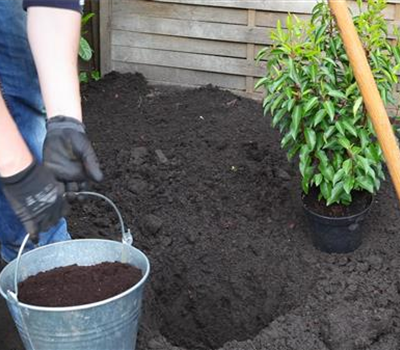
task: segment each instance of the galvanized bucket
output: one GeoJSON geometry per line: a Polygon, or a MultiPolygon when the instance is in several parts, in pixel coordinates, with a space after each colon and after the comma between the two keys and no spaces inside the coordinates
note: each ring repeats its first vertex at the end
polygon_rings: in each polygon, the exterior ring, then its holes
{"type": "Polygon", "coordinates": [[[98,239],[87,239],[75,240],[57,243],[35,249],[25,254],[21,254],[29,235],[27,235],[21,248],[17,259],[6,266],[0,275],[0,293],[7,301],[8,306],[23,342],[26,350],[135,350],[136,340],[141,309],[143,288],[150,272],[150,264],[145,254],[132,246],[132,237],[130,231],[125,229],[121,215],[113,202],[101,195],[90,192],[80,192],[80,194],[93,195],[104,199],[113,206],[117,213],[120,221],[123,236],[122,243],[118,242],[98,239]],[[136,285],[124,292],[111,298],[95,303],[71,307],[42,307],[25,304],[18,301],[18,283],[28,277],[37,273],[59,267],[75,264],[88,266],[104,262],[113,262],[115,261],[131,264],[142,270],[143,277],[136,285]]]}

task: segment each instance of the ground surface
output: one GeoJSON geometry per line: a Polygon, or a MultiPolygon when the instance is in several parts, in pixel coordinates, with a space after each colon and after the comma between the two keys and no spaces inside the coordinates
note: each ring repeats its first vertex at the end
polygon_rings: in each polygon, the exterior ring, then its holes
{"type": "MultiPolygon", "coordinates": [[[[152,265],[151,277],[147,286],[138,350],[262,350],[398,350],[400,346],[400,255],[400,213],[390,185],[386,183],[377,197],[365,227],[363,245],[353,254],[334,256],[315,251],[310,242],[304,215],[301,208],[297,165],[287,163],[285,155],[279,148],[279,136],[262,116],[260,104],[211,88],[180,91],[149,89],[142,77],[130,75],[119,76],[114,74],[84,90],[86,123],[105,172],[106,182],[95,189],[111,197],[120,207],[128,225],[134,233],[135,245],[148,255],[152,265]]],[[[70,220],[70,227],[75,237],[101,237],[117,238],[118,227],[110,208],[96,201],[82,205],[77,204],[70,220]]],[[[3,303],[0,312],[0,350],[21,349],[3,303]]]]}

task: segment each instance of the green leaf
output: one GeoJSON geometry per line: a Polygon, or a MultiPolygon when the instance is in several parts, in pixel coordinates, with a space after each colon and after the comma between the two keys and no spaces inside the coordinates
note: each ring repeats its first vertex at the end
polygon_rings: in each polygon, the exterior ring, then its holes
{"type": "Polygon", "coordinates": [[[316,186],[319,186],[321,183],[323,179],[323,175],[321,173],[317,173],[319,174],[314,175],[313,181],[316,186]]]}
{"type": "Polygon", "coordinates": [[[342,165],[343,161],[343,157],[341,153],[342,152],[335,152],[334,155],[333,164],[336,169],[340,169],[342,165]]]}
{"type": "Polygon", "coordinates": [[[375,190],[379,190],[381,183],[380,179],[379,178],[375,178],[374,183],[375,190]]]}
{"type": "Polygon", "coordinates": [[[318,97],[314,97],[310,99],[306,104],[304,108],[304,113],[306,113],[316,106],[318,104],[319,100],[319,98],[318,97]]]}
{"type": "Polygon", "coordinates": [[[347,120],[345,120],[347,119],[343,120],[342,124],[347,131],[351,134],[356,137],[358,136],[356,128],[347,120]]]}
{"type": "Polygon", "coordinates": [[[284,41],[283,38],[283,34],[281,21],[279,20],[278,19],[276,27],[277,31],[277,33],[279,37],[282,40],[280,41],[284,41]]]}
{"type": "Polygon", "coordinates": [[[324,177],[324,178],[330,182],[334,181],[333,180],[334,174],[334,170],[332,166],[328,164],[321,164],[323,163],[319,164],[318,168],[324,177]]]}
{"type": "Polygon", "coordinates": [[[356,184],[362,188],[373,194],[374,192],[374,183],[370,177],[366,176],[358,176],[356,179],[356,184]]]}
{"type": "Polygon", "coordinates": [[[331,83],[336,84],[336,80],[335,76],[333,72],[333,68],[331,69],[326,68],[328,67],[321,66],[320,69],[329,79],[331,83]]]}
{"type": "Polygon", "coordinates": [[[273,115],[275,109],[282,103],[282,100],[286,97],[284,93],[281,93],[274,101],[271,106],[270,110],[273,115]]]}
{"type": "Polygon", "coordinates": [[[315,34],[315,43],[318,43],[324,39],[323,35],[326,33],[326,30],[328,26],[328,23],[326,23],[326,24],[318,26],[316,31],[315,34]]]}
{"type": "Polygon", "coordinates": [[[316,149],[319,150],[321,149],[325,142],[324,141],[323,134],[319,133],[317,133],[317,136],[316,149]]]}
{"type": "Polygon", "coordinates": [[[363,101],[363,99],[364,98],[360,97],[355,101],[353,108],[353,115],[356,116],[359,109],[363,101]]]}
{"type": "Polygon", "coordinates": [[[348,96],[350,96],[353,91],[355,91],[358,86],[357,82],[356,82],[352,84],[346,89],[346,91],[345,95],[348,96]]]}
{"type": "Polygon", "coordinates": [[[375,173],[373,169],[371,168],[370,163],[368,159],[362,156],[357,155],[357,161],[361,166],[361,167],[365,172],[368,175],[372,175],[370,176],[375,177],[375,173]]]}
{"type": "Polygon", "coordinates": [[[289,133],[285,135],[281,141],[281,146],[282,148],[286,148],[289,144],[293,142],[293,139],[290,133],[289,133]]]}
{"type": "Polygon", "coordinates": [[[388,101],[387,92],[384,88],[380,88],[382,89],[379,89],[381,97],[385,105],[386,105],[388,101]]]}
{"type": "Polygon", "coordinates": [[[333,138],[330,138],[328,142],[324,144],[323,149],[332,150],[336,149],[337,147],[337,138],[335,137],[331,137],[333,138]]]}
{"type": "Polygon", "coordinates": [[[336,129],[340,132],[339,133],[343,135],[344,137],[345,135],[345,129],[344,129],[342,121],[337,121],[335,124],[336,129]]]}
{"type": "Polygon", "coordinates": [[[292,58],[289,58],[288,62],[289,74],[290,78],[296,83],[300,85],[300,82],[296,67],[295,68],[294,62],[292,58]]]}
{"type": "Polygon", "coordinates": [[[343,99],[346,99],[346,95],[345,94],[338,90],[332,90],[328,92],[328,95],[332,97],[343,99]]]}
{"type": "Polygon", "coordinates": [[[334,133],[335,129],[335,126],[333,125],[331,126],[329,126],[324,133],[324,135],[323,135],[325,143],[327,143],[330,136],[334,133]]]}
{"type": "Polygon", "coordinates": [[[344,181],[344,187],[343,185],[344,191],[348,194],[350,194],[353,189],[355,181],[355,179],[354,178],[349,176],[350,177],[346,177],[344,181]]]}
{"type": "Polygon", "coordinates": [[[297,144],[291,148],[287,151],[287,157],[289,161],[291,161],[295,155],[296,155],[299,150],[301,146],[300,144],[297,144]]]}
{"type": "Polygon", "coordinates": [[[313,174],[313,167],[309,166],[305,169],[304,174],[302,180],[302,185],[303,191],[307,194],[309,191],[309,187],[311,178],[313,174]]]}
{"type": "Polygon", "coordinates": [[[283,116],[287,113],[286,110],[282,109],[278,111],[274,116],[272,120],[272,126],[275,128],[278,123],[282,120],[283,116]]]}
{"type": "Polygon", "coordinates": [[[331,165],[328,165],[325,170],[326,170],[325,173],[325,179],[326,177],[329,181],[333,181],[333,178],[335,174],[334,169],[331,165]]]}
{"type": "Polygon", "coordinates": [[[343,190],[343,182],[338,182],[332,189],[331,194],[328,200],[327,199],[327,204],[328,206],[336,202],[338,202],[338,200],[343,190]]]}
{"type": "Polygon", "coordinates": [[[348,193],[344,192],[341,194],[340,201],[343,205],[350,205],[352,202],[352,198],[351,194],[346,194],[348,193]]]}
{"type": "Polygon", "coordinates": [[[333,104],[332,101],[328,100],[323,103],[323,105],[330,118],[331,121],[333,121],[335,116],[335,109],[333,104]]]}
{"type": "Polygon", "coordinates": [[[329,49],[330,47],[331,53],[335,56],[337,56],[337,46],[335,42],[335,39],[332,37],[329,44],[329,49]]]}
{"type": "Polygon", "coordinates": [[[91,78],[95,81],[97,81],[101,79],[101,75],[100,71],[96,70],[94,71],[92,71],[91,74],[91,78]]]}
{"type": "Polygon", "coordinates": [[[350,150],[351,146],[350,142],[347,138],[343,137],[340,137],[338,140],[339,144],[343,147],[348,150],[350,150]]]}
{"type": "Polygon", "coordinates": [[[293,139],[296,140],[297,138],[298,133],[302,115],[302,110],[301,106],[297,105],[299,106],[295,106],[292,115],[292,122],[290,126],[290,133],[293,139]]]}
{"type": "Polygon", "coordinates": [[[317,157],[320,161],[322,165],[323,166],[327,166],[329,162],[329,160],[325,152],[321,150],[320,150],[316,152],[316,155],[317,157]]]}
{"type": "Polygon", "coordinates": [[[299,169],[302,176],[304,177],[306,173],[307,168],[309,167],[311,162],[311,158],[309,156],[305,156],[307,157],[302,158],[299,164],[299,169]]]}
{"type": "Polygon", "coordinates": [[[366,130],[361,128],[360,130],[359,128],[358,135],[359,137],[361,142],[361,146],[362,148],[366,148],[370,142],[370,139],[366,130]]]}
{"type": "Polygon", "coordinates": [[[274,101],[271,101],[264,106],[264,110],[263,113],[264,111],[264,115],[265,117],[268,113],[271,106],[273,102],[274,101]]]}
{"type": "Polygon", "coordinates": [[[284,118],[284,120],[283,118],[279,124],[279,129],[280,133],[281,133],[285,132],[283,131],[289,128],[290,122],[290,118],[284,118]]]}
{"type": "Polygon", "coordinates": [[[327,113],[325,109],[322,109],[320,110],[315,114],[314,119],[313,126],[316,127],[324,118],[327,113]]]}
{"type": "Polygon", "coordinates": [[[310,150],[314,150],[316,143],[316,134],[314,130],[309,128],[306,128],[304,131],[305,138],[310,150]]]}
{"type": "Polygon", "coordinates": [[[255,85],[254,88],[256,90],[258,89],[263,85],[269,82],[269,77],[264,77],[260,79],[259,79],[255,85]]]}
{"type": "Polygon", "coordinates": [[[291,30],[293,27],[292,15],[290,14],[289,14],[286,19],[286,25],[289,30],[291,30]]]}
{"type": "Polygon", "coordinates": [[[371,159],[376,163],[379,164],[381,163],[383,159],[382,156],[382,152],[379,145],[377,144],[370,144],[366,149],[370,155],[371,155],[371,159]]]}
{"type": "Polygon", "coordinates": [[[311,151],[307,144],[303,144],[301,147],[300,152],[300,156],[299,154],[300,160],[301,160],[309,156],[309,155],[311,151]]]}
{"type": "Polygon", "coordinates": [[[272,84],[270,85],[269,90],[272,93],[279,89],[283,83],[287,78],[288,77],[284,74],[272,84]]]}
{"type": "Polygon", "coordinates": [[[270,51],[270,47],[268,47],[270,46],[266,47],[260,50],[257,54],[255,58],[257,63],[259,63],[260,62],[262,58],[266,57],[267,53],[270,51]]]}
{"type": "Polygon", "coordinates": [[[88,13],[81,18],[81,26],[84,27],[93,16],[94,18],[95,14],[91,12],[89,13],[88,13]]]}
{"type": "Polygon", "coordinates": [[[89,81],[89,77],[87,72],[80,72],[79,75],[79,82],[82,83],[88,83],[89,81]]]}
{"type": "Polygon", "coordinates": [[[326,61],[334,66],[337,66],[337,63],[329,57],[324,57],[323,60],[326,61]]]}
{"type": "Polygon", "coordinates": [[[311,80],[314,82],[316,82],[316,78],[318,73],[318,66],[314,64],[310,66],[310,72],[311,80]]]}
{"type": "Polygon", "coordinates": [[[273,94],[269,94],[269,95],[265,97],[263,103],[263,107],[264,107],[269,103],[271,102],[275,95],[273,94]]]}
{"type": "Polygon", "coordinates": [[[399,46],[395,46],[394,48],[393,46],[393,53],[397,63],[400,63],[400,48],[399,46]]]}
{"type": "Polygon", "coordinates": [[[320,186],[321,193],[326,200],[328,200],[330,198],[332,189],[331,185],[325,181],[323,181],[320,186]]]}
{"type": "Polygon", "coordinates": [[[344,169],[339,169],[335,174],[333,178],[333,185],[334,185],[338,182],[344,177],[345,173],[344,169]]]}
{"type": "Polygon", "coordinates": [[[79,56],[82,60],[86,61],[90,61],[92,57],[92,50],[89,43],[88,42],[85,38],[81,37],[80,39],[79,48],[79,56]]]}
{"type": "Polygon", "coordinates": [[[348,159],[344,161],[342,165],[342,169],[343,169],[346,175],[349,175],[352,169],[352,160],[350,159],[348,159]]]}
{"type": "Polygon", "coordinates": [[[287,106],[287,110],[288,112],[292,111],[293,108],[296,102],[296,100],[294,99],[290,99],[287,106]]]}

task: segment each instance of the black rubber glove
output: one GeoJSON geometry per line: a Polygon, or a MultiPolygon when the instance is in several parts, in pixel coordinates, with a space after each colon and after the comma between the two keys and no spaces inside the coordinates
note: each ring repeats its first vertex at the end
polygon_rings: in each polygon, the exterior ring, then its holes
{"type": "Polygon", "coordinates": [[[63,198],[64,191],[64,187],[61,183],[57,182],[52,172],[44,166],[34,161],[29,167],[13,176],[0,178],[3,191],[12,208],[24,226],[27,232],[31,234],[31,238],[35,241],[38,233],[49,229],[58,222],[61,217],[66,213],[66,209],[65,202],[63,198]]]}
{"type": "Polygon", "coordinates": [[[53,171],[57,179],[65,184],[67,193],[85,189],[88,181],[92,180],[99,183],[104,177],[100,169],[98,161],[92,146],[86,134],[84,125],[74,118],[61,116],[57,116],[51,118],[47,123],[47,135],[45,139],[43,151],[44,157],[44,164],[53,171]]]}

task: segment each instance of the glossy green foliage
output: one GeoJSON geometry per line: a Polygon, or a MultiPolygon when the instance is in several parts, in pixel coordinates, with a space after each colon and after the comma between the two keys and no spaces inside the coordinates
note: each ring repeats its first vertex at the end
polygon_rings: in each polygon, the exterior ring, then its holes
{"type": "MultiPolygon", "coordinates": [[[[289,15],[284,25],[278,21],[277,28],[271,34],[273,45],[260,51],[257,58],[267,61],[266,74],[256,84],[256,88],[264,88],[266,95],[263,105],[265,115],[271,116],[273,126],[280,129],[282,136],[281,146],[287,151],[289,160],[298,155],[303,191],[307,194],[312,185],[319,189],[320,199],[324,199],[328,205],[335,203],[347,205],[352,202],[352,191],[365,190],[373,194],[377,191],[384,176],[382,168],[383,157],[372,126],[368,118],[364,104],[335,22],[326,3],[322,2],[314,6],[311,21],[300,21],[295,15],[289,15]]],[[[387,25],[382,15],[387,3],[383,0],[368,0],[363,4],[358,0],[359,12],[353,18],[363,44],[381,95],[385,104],[394,103],[392,93],[400,67],[400,47],[397,40],[389,40],[387,25]]]]}

